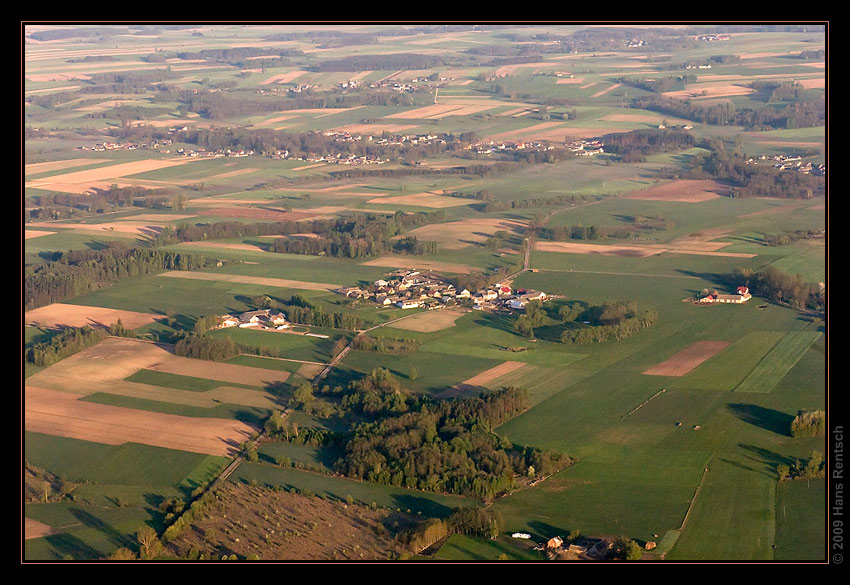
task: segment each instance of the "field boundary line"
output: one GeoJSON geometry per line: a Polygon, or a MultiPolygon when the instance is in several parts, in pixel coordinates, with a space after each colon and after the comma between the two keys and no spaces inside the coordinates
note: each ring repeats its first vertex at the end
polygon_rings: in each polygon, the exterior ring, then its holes
{"type": "Polygon", "coordinates": [[[683,521],[679,529],[680,531],[684,530],[687,521],[703,485],[709,469],[710,463],[715,454],[713,451],[705,465],[703,474],[692,498],[688,509],[683,519],[683,521]]]}

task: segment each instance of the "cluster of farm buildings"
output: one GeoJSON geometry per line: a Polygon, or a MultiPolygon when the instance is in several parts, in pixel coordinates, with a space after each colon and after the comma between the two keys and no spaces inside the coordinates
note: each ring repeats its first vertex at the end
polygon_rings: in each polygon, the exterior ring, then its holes
{"type": "Polygon", "coordinates": [[[752,297],[747,286],[738,286],[736,294],[720,294],[715,291],[708,295],[699,299],[697,303],[730,303],[741,304],[751,299],[752,297]]]}
{"type": "MultiPolygon", "coordinates": [[[[608,539],[582,536],[568,543],[561,536],[554,536],[545,542],[534,546],[533,550],[544,551],[549,560],[603,560],[608,558],[614,542],[608,539]]],[[[515,539],[530,540],[532,535],[525,533],[514,533],[510,536],[515,539]]],[[[651,541],[644,544],[644,549],[648,551],[657,548],[657,542],[651,541]]]]}
{"type": "Polygon", "coordinates": [[[770,160],[774,161],[774,168],[780,171],[796,171],[804,174],[821,175],[826,175],[826,165],[822,163],[818,164],[814,164],[810,161],[803,163],[800,155],[793,156],[777,155],[770,157],[766,155],[762,155],[755,159],[751,157],[747,159],[746,164],[758,165],[758,161],[770,160]]]}
{"type": "Polygon", "coordinates": [[[224,315],[219,317],[216,327],[217,329],[233,327],[262,329],[265,330],[283,330],[288,328],[289,326],[284,313],[276,309],[261,309],[243,313],[237,316],[229,315],[224,315]]]}
{"type": "Polygon", "coordinates": [[[473,293],[467,289],[458,290],[451,284],[438,277],[424,275],[417,270],[401,270],[391,273],[386,279],[379,279],[367,287],[347,287],[336,291],[348,298],[369,300],[382,307],[394,306],[402,309],[421,308],[433,309],[467,300],[472,304],[472,308],[477,310],[522,309],[532,300],[545,301],[548,297],[545,292],[523,289],[514,290],[508,283],[499,283],[473,293]]]}
{"type": "MultiPolygon", "coordinates": [[[[492,140],[488,142],[481,142],[468,145],[466,150],[472,150],[478,154],[487,154],[518,151],[543,152],[554,149],[554,146],[538,141],[501,142],[497,143],[492,140]]],[[[591,139],[589,140],[576,140],[565,145],[567,149],[579,156],[591,156],[604,153],[603,144],[599,139],[591,139]]]]}

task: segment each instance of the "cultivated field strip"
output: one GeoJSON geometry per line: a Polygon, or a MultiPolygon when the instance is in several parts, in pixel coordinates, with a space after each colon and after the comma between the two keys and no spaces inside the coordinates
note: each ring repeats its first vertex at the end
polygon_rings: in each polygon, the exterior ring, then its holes
{"type": "Polygon", "coordinates": [[[771,391],[787,373],[802,357],[811,345],[822,335],[818,332],[790,332],[783,337],[763,358],[734,391],[739,392],[767,393],[771,391]]]}
{"type": "Polygon", "coordinates": [[[126,408],[80,401],[75,396],[28,385],[25,392],[25,430],[115,445],[130,442],[213,455],[228,456],[237,453],[239,445],[257,431],[252,427],[236,420],[206,418],[193,418],[175,415],[154,413],[126,408]]]}
{"type": "Polygon", "coordinates": [[[283,288],[291,288],[309,290],[330,291],[341,288],[340,284],[319,283],[284,279],[246,276],[220,273],[173,271],[163,273],[157,276],[165,277],[227,282],[247,284],[253,284],[283,288]]]}

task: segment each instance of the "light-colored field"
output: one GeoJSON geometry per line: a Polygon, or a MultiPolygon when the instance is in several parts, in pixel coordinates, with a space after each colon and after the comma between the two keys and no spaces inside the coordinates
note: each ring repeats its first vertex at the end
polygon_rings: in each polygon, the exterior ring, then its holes
{"type": "Polygon", "coordinates": [[[59,161],[29,164],[25,165],[25,175],[30,175],[76,167],[86,165],[111,162],[111,159],[79,158],[59,161]]]}
{"type": "Polygon", "coordinates": [[[813,79],[797,80],[797,83],[805,88],[809,89],[816,88],[825,88],[825,78],[820,78],[818,79],[813,79]]]}
{"type": "MultiPolygon", "coordinates": [[[[221,179],[234,177],[255,172],[261,169],[257,168],[243,168],[219,174],[209,176],[204,178],[204,182],[211,181],[217,179],[221,179]]],[[[195,182],[194,180],[187,182],[195,182]]]]}
{"type": "Polygon", "coordinates": [[[462,198],[445,196],[436,191],[406,195],[383,197],[378,197],[367,201],[367,203],[374,204],[393,204],[417,206],[433,208],[443,208],[461,206],[470,204],[472,200],[462,198]]]}
{"type": "Polygon", "coordinates": [[[138,237],[151,237],[161,232],[163,226],[157,225],[151,225],[144,222],[134,222],[128,218],[123,221],[117,221],[113,223],[91,224],[58,223],[46,222],[34,222],[28,225],[35,227],[51,228],[72,230],[75,233],[97,235],[105,235],[105,232],[111,235],[124,235],[138,237]]]}
{"type": "Polygon", "coordinates": [[[292,288],[306,290],[335,290],[342,286],[338,284],[318,283],[274,278],[245,276],[219,273],[211,273],[192,271],[172,271],[163,273],[157,276],[164,277],[181,278],[199,280],[215,281],[262,285],[283,288],[292,288]]]}
{"type": "Polygon", "coordinates": [[[723,196],[729,196],[729,187],[713,180],[677,180],[627,194],[623,198],[630,199],[668,201],[689,202],[696,203],[713,199],[723,196]]]}
{"type": "Polygon", "coordinates": [[[24,234],[25,239],[30,239],[43,236],[50,235],[57,232],[43,231],[25,229],[25,236],[24,234]]]}
{"type": "Polygon", "coordinates": [[[234,420],[210,418],[195,418],[150,412],[82,401],[72,394],[39,388],[28,384],[25,390],[24,426],[28,431],[114,445],[130,442],[219,456],[233,456],[238,452],[240,444],[252,436],[257,430],[244,423],[234,420]]]}
{"type": "Polygon", "coordinates": [[[622,84],[616,83],[603,90],[591,95],[592,98],[600,97],[613,90],[619,87],[622,84]]]}
{"type": "Polygon", "coordinates": [[[54,528],[48,525],[29,518],[25,518],[24,535],[24,539],[27,540],[48,536],[61,533],[62,531],[54,528]]]}
{"type": "Polygon", "coordinates": [[[335,130],[342,132],[348,132],[355,134],[380,135],[384,132],[396,133],[405,131],[409,129],[417,127],[416,125],[386,124],[352,124],[335,128],[335,130]]]}
{"type": "Polygon", "coordinates": [[[738,84],[728,83],[708,83],[704,84],[691,84],[688,89],[669,92],[664,92],[662,95],[673,98],[684,99],[706,99],[732,96],[747,95],[756,92],[753,88],[738,84]]]}
{"type": "Polygon", "coordinates": [[[593,86],[598,84],[600,82],[591,82],[587,84],[580,87],[580,89],[587,89],[593,86]]]}
{"type": "Polygon", "coordinates": [[[118,178],[145,172],[158,170],[200,159],[187,157],[175,158],[165,159],[151,159],[121,164],[57,175],[24,183],[26,188],[36,188],[60,190],[57,186],[64,186],[73,185],[87,190],[91,185],[118,178]]]}
{"type": "Polygon", "coordinates": [[[534,68],[539,69],[544,68],[561,67],[562,65],[558,63],[555,63],[551,62],[543,62],[525,63],[506,65],[498,68],[495,72],[495,77],[506,77],[511,75],[521,68],[534,68]]]}
{"type": "Polygon", "coordinates": [[[162,316],[160,315],[96,307],[57,303],[56,303],[25,312],[25,324],[30,325],[50,328],[60,326],[81,327],[85,325],[96,327],[107,327],[120,319],[125,328],[132,330],[151,323],[162,316]]]}
{"type": "Polygon", "coordinates": [[[333,207],[315,208],[303,211],[292,211],[288,212],[281,209],[277,209],[270,207],[255,207],[233,206],[229,207],[214,208],[204,211],[203,215],[208,216],[230,218],[239,218],[278,221],[295,221],[303,219],[322,217],[331,215],[345,209],[344,207],[333,207]]]}
{"type": "Polygon", "coordinates": [[[30,90],[25,92],[25,95],[37,94],[42,93],[56,92],[70,90],[79,89],[80,86],[76,85],[71,85],[69,86],[65,86],[53,88],[49,88],[36,90],[30,90]]]}
{"type": "Polygon", "coordinates": [[[273,76],[260,83],[260,85],[268,85],[274,83],[282,84],[285,83],[289,83],[308,72],[301,70],[297,70],[286,73],[273,76]]]}
{"type": "Polygon", "coordinates": [[[116,218],[115,221],[148,221],[161,222],[180,221],[191,218],[196,217],[195,215],[161,213],[160,213],[148,213],[144,214],[135,215],[122,218],[116,218]]]}
{"type": "Polygon", "coordinates": [[[453,327],[456,320],[465,314],[465,311],[441,309],[442,310],[433,310],[420,313],[393,323],[392,328],[421,332],[431,332],[453,327]]]}
{"type": "Polygon", "coordinates": [[[181,246],[188,247],[213,248],[232,250],[240,250],[265,252],[266,250],[262,247],[250,244],[234,243],[225,243],[201,241],[195,242],[185,242],[181,244],[181,246]]]}
{"type": "MultiPolygon", "coordinates": [[[[428,119],[439,118],[450,115],[470,115],[504,105],[496,102],[483,104],[479,103],[474,104],[455,102],[435,104],[415,109],[386,116],[387,119],[428,119]]],[[[440,99],[445,99],[442,95],[440,99]]]]}
{"type": "Polygon", "coordinates": [[[69,74],[61,73],[47,73],[43,74],[31,74],[26,76],[26,80],[34,82],[42,82],[65,81],[73,80],[77,79],[82,80],[91,80],[90,76],[80,73],[73,73],[69,74]]]}
{"type": "Polygon", "coordinates": [[[659,254],[665,251],[664,249],[657,249],[640,246],[627,246],[588,244],[565,242],[545,242],[539,241],[535,243],[534,249],[538,251],[583,254],[590,254],[609,255],[631,257],[645,257],[659,254]]]}
{"type": "Polygon", "coordinates": [[[560,121],[545,122],[521,129],[501,133],[489,136],[488,139],[496,141],[527,140],[533,139],[537,135],[556,126],[563,127],[564,122],[560,121]]]}
{"type": "Polygon", "coordinates": [[[293,171],[298,171],[325,166],[329,163],[323,162],[319,162],[321,163],[317,163],[308,165],[301,166],[294,168],[290,169],[293,171]]]}
{"type": "Polygon", "coordinates": [[[164,352],[163,359],[148,366],[149,369],[172,374],[201,378],[231,383],[262,387],[269,383],[284,381],[290,376],[289,372],[231,364],[215,363],[203,360],[180,357],[164,352]]]}
{"type": "Polygon", "coordinates": [[[410,231],[409,235],[415,236],[420,240],[437,241],[441,249],[460,249],[468,246],[482,243],[497,231],[503,230],[513,234],[521,233],[527,228],[527,224],[519,221],[500,219],[469,219],[465,220],[423,226],[410,231]]]}
{"type": "Polygon", "coordinates": [[[643,374],[661,376],[683,376],[702,363],[715,355],[727,347],[732,342],[724,341],[701,341],[693,344],[687,348],[675,354],[663,362],[644,371],[643,374]]]}
{"type": "Polygon", "coordinates": [[[559,78],[556,82],[556,84],[579,84],[584,82],[585,78],[583,77],[576,77],[572,78],[559,78]]]}
{"type": "Polygon", "coordinates": [[[474,270],[472,267],[466,265],[451,263],[418,259],[414,257],[387,255],[361,263],[362,265],[371,266],[379,266],[393,268],[401,268],[431,270],[435,271],[462,274],[468,274],[474,270]]]}
{"type": "Polygon", "coordinates": [[[620,122],[629,122],[642,123],[659,124],[665,119],[672,124],[684,124],[689,123],[685,120],[659,114],[657,115],[635,114],[611,114],[599,118],[602,120],[620,122]]]}
{"type": "Polygon", "coordinates": [[[491,381],[528,365],[524,362],[510,361],[505,362],[478,374],[461,383],[466,385],[486,387],[491,381]]]}

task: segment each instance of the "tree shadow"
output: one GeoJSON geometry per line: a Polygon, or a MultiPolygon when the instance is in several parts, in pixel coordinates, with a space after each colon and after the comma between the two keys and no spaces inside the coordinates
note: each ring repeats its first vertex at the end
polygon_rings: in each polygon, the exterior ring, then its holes
{"type": "Polygon", "coordinates": [[[794,416],[775,410],[762,407],[757,405],[745,403],[734,403],[726,406],[730,411],[741,420],[748,423],[783,436],[791,436],[790,431],[790,426],[794,416]]]}
{"type": "Polygon", "coordinates": [[[90,560],[104,558],[101,553],[78,538],[68,533],[62,533],[47,536],[44,539],[50,546],[56,556],[57,560],[68,560],[69,558],[75,560],[90,560]]]}
{"type": "Polygon", "coordinates": [[[427,498],[419,496],[404,494],[396,494],[392,496],[393,505],[402,510],[410,510],[414,514],[420,511],[424,517],[431,517],[444,518],[448,516],[453,512],[453,508],[427,498]]]}
{"type": "Polygon", "coordinates": [[[738,446],[746,452],[749,459],[764,465],[762,472],[771,477],[776,477],[776,469],[778,465],[785,465],[792,466],[795,462],[795,458],[786,456],[755,445],[738,443],[738,446]]]}
{"type": "Polygon", "coordinates": [[[75,508],[70,510],[71,514],[75,516],[84,526],[92,528],[105,535],[111,543],[118,547],[132,548],[136,545],[135,540],[130,536],[121,532],[85,510],[75,508]]]}
{"type": "Polygon", "coordinates": [[[555,527],[545,522],[533,520],[528,522],[528,525],[533,532],[532,537],[536,537],[543,542],[547,541],[555,536],[559,536],[563,537],[570,532],[566,529],[555,527]]]}

